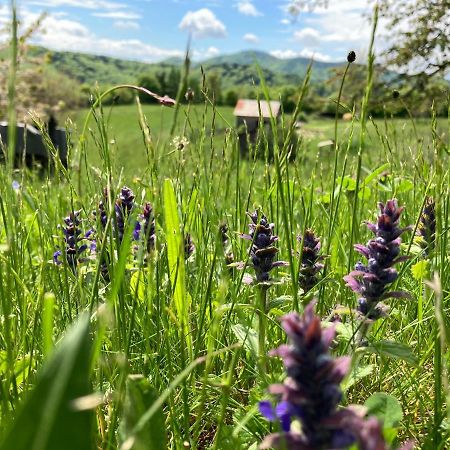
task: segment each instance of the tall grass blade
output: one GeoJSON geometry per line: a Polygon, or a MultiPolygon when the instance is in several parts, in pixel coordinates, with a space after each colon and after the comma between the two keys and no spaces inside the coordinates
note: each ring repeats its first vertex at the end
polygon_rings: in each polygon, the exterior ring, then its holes
{"type": "Polygon", "coordinates": [[[37,384],[27,397],[10,429],[0,447],[1,450],[83,450],[92,449],[91,428],[93,416],[90,410],[77,410],[74,406],[74,401],[90,393],[89,377],[91,353],[91,339],[89,333],[89,318],[86,314],[68,331],[51,358],[43,367],[38,376],[37,384]]]}

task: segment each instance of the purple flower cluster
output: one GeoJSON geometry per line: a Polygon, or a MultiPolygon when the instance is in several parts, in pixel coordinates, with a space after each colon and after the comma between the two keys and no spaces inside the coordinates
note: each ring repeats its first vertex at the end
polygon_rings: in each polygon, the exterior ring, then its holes
{"type": "Polygon", "coordinates": [[[125,186],[121,190],[117,199],[114,206],[118,237],[120,242],[122,242],[124,234],[125,226],[130,215],[135,205],[135,196],[132,190],[125,186]]]}
{"type": "Polygon", "coordinates": [[[428,256],[434,247],[436,231],[436,223],[435,202],[432,197],[428,197],[425,202],[422,213],[419,219],[419,222],[417,230],[417,235],[419,238],[419,244],[422,248],[426,256],[428,256]]]}
{"type": "Polygon", "coordinates": [[[402,228],[398,226],[401,213],[403,208],[398,207],[396,199],[394,199],[387,201],[386,205],[379,203],[381,213],[378,217],[376,224],[366,222],[367,227],[375,234],[375,238],[371,239],[366,246],[357,243],[354,248],[368,260],[367,266],[359,262],[355,265],[355,270],[343,278],[350,288],[361,296],[358,301],[358,311],[370,321],[374,321],[385,314],[386,307],[380,301],[390,297],[399,298],[408,296],[406,292],[394,291],[387,291],[388,286],[397,279],[398,273],[394,265],[407,259],[407,256],[399,256],[400,252],[401,234],[411,227],[402,228]]]}
{"type": "MultiPolygon", "coordinates": [[[[290,345],[283,345],[270,353],[282,357],[287,373],[287,377],[283,384],[270,385],[269,391],[281,400],[275,407],[270,401],[259,402],[260,411],[268,420],[280,422],[281,431],[267,436],[260,445],[259,449],[277,448],[289,450],[308,450],[343,449],[355,444],[362,450],[389,450],[384,440],[381,425],[375,417],[365,418],[365,409],[354,405],[343,408],[338,406],[342,396],[339,385],[348,372],[350,365],[350,357],[333,358],[329,353],[329,347],[335,335],[334,327],[322,328],[320,318],[314,314],[314,306],[311,302],[306,308],[302,316],[295,313],[288,314],[281,319],[282,325],[290,341],[290,345]],[[300,428],[291,426],[294,420],[300,421],[300,428]]],[[[408,443],[403,449],[412,449],[412,444],[408,443]]]]}
{"type": "Polygon", "coordinates": [[[256,282],[266,282],[270,280],[269,272],[276,267],[288,265],[282,261],[274,261],[276,255],[279,251],[273,244],[278,240],[278,236],[274,235],[274,224],[269,222],[264,214],[259,214],[258,210],[251,213],[247,213],[251,220],[249,227],[249,234],[240,234],[241,238],[251,241],[250,256],[251,263],[255,271],[256,278],[256,282]]]}
{"type": "Polygon", "coordinates": [[[302,245],[301,256],[301,262],[299,272],[299,284],[305,294],[312,289],[317,282],[317,274],[322,270],[324,266],[320,261],[322,261],[324,257],[319,254],[321,248],[321,244],[319,238],[317,238],[312,230],[306,230],[303,236],[299,235],[297,238],[298,242],[302,245]]]}
{"type": "Polygon", "coordinates": [[[329,353],[329,347],[335,335],[334,327],[322,329],[320,318],[315,315],[312,302],[306,307],[302,317],[295,313],[288,314],[281,319],[283,327],[289,338],[290,344],[281,346],[270,354],[282,357],[287,373],[287,377],[283,384],[270,385],[269,392],[278,396],[281,401],[274,407],[270,401],[260,402],[260,411],[268,420],[280,422],[281,431],[267,436],[260,445],[260,449],[279,448],[290,450],[310,450],[343,449],[357,443],[362,450],[384,450],[388,448],[384,441],[380,424],[374,419],[364,419],[365,409],[354,406],[339,408],[342,395],[339,385],[348,372],[351,362],[349,357],[333,358],[329,353]],[[300,422],[300,430],[292,427],[293,419],[300,422]]]}
{"type": "Polygon", "coordinates": [[[146,243],[146,249],[148,253],[154,250],[156,242],[155,225],[155,219],[151,203],[146,202],[143,209],[142,213],[138,216],[138,220],[135,226],[133,233],[133,238],[138,241],[141,237],[141,232],[146,243]]]}
{"type": "MultiPolygon", "coordinates": [[[[137,207],[135,200],[135,196],[132,190],[125,185],[121,190],[114,204],[114,216],[115,220],[114,224],[118,239],[120,244],[122,242],[127,222],[132,214],[133,209],[137,207]]],[[[138,215],[136,222],[133,228],[133,239],[137,241],[143,239],[146,243],[146,248],[149,253],[154,249],[156,240],[155,229],[155,219],[152,204],[147,201],[144,206],[141,214],[138,215]]],[[[107,203],[108,193],[106,189],[104,191],[104,199],[99,203],[98,212],[100,222],[104,229],[107,223],[108,216],[105,204],[107,203]]]]}
{"type": "Polygon", "coordinates": [[[63,255],[67,263],[74,272],[79,262],[83,262],[85,260],[82,256],[88,249],[92,252],[95,252],[96,248],[96,242],[93,238],[93,230],[91,229],[84,234],[80,228],[81,224],[80,216],[81,210],[71,212],[64,220],[65,226],[61,227],[64,235],[65,247],[64,252],[60,250],[56,251],[53,256],[53,260],[55,264],[59,265],[62,263],[60,259],[63,255]]]}
{"type": "Polygon", "coordinates": [[[188,260],[193,254],[195,250],[195,246],[192,237],[188,232],[184,236],[184,254],[185,260],[188,260]]]}

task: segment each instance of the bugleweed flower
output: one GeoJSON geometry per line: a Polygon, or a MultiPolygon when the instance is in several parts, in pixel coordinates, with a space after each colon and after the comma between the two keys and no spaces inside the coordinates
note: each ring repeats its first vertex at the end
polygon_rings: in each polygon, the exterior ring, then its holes
{"type": "MultiPolygon", "coordinates": [[[[113,222],[114,229],[117,234],[120,243],[122,242],[127,221],[135,205],[134,201],[135,197],[133,191],[127,187],[125,185],[121,190],[114,204],[114,210],[115,222],[113,222]]],[[[100,222],[104,229],[106,227],[108,216],[106,206],[108,199],[108,193],[106,187],[103,192],[103,200],[99,202],[98,213],[100,222]]],[[[133,233],[136,234],[136,228],[133,233]]]]}
{"type": "Polygon", "coordinates": [[[409,258],[400,255],[400,235],[411,227],[399,228],[399,219],[403,208],[399,208],[395,199],[387,201],[386,205],[379,203],[380,213],[376,224],[366,222],[367,227],[375,234],[375,238],[371,239],[366,246],[357,243],[354,248],[368,260],[367,266],[359,262],[355,265],[355,270],[343,278],[349,287],[361,296],[358,302],[358,311],[370,321],[374,321],[385,314],[386,306],[379,302],[390,297],[398,298],[408,297],[408,293],[397,291],[388,292],[388,286],[397,279],[398,273],[394,265],[409,258]]]}
{"type": "Polygon", "coordinates": [[[299,272],[299,284],[305,293],[311,290],[317,282],[317,274],[323,269],[324,265],[319,261],[322,261],[324,257],[319,254],[321,248],[321,244],[319,238],[317,238],[312,230],[306,230],[303,237],[300,234],[297,238],[298,242],[302,245],[301,256],[301,262],[299,272]]]}
{"type": "Polygon", "coordinates": [[[339,385],[349,370],[351,361],[349,357],[333,358],[329,353],[329,347],[335,335],[334,327],[322,328],[320,318],[315,315],[312,302],[306,307],[302,317],[293,312],[281,318],[282,325],[289,338],[290,344],[281,346],[270,354],[282,357],[288,375],[283,384],[277,384],[269,386],[269,392],[280,398],[280,402],[274,407],[270,401],[260,402],[260,411],[268,420],[280,422],[281,432],[268,435],[260,445],[260,449],[277,448],[291,450],[315,450],[344,449],[358,443],[360,448],[366,450],[387,450],[380,425],[375,419],[365,420],[365,409],[354,406],[339,408],[342,395],[339,385]],[[300,429],[291,426],[294,419],[300,422],[300,429]]]}
{"type": "Polygon", "coordinates": [[[248,240],[252,242],[250,250],[250,260],[255,272],[257,283],[264,282],[268,282],[270,278],[269,272],[275,267],[288,265],[283,261],[274,261],[276,255],[279,251],[274,245],[278,238],[274,233],[274,224],[269,222],[264,214],[259,214],[257,210],[252,213],[247,213],[251,220],[249,227],[249,234],[240,234],[241,238],[248,240]]]}
{"type": "Polygon", "coordinates": [[[186,233],[184,237],[184,254],[185,260],[188,260],[193,254],[195,250],[195,246],[193,242],[192,237],[189,233],[186,233]]]}
{"type": "Polygon", "coordinates": [[[436,225],[435,202],[432,197],[428,197],[424,205],[419,221],[418,227],[416,233],[418,237],[418,243],[423,250],[425,255],[428,256],[434,247],[436,230],[436,225]]]}
{"type": "Polygon", "coordinates": [[[122,242],[126,223],[130,215],[132,210],[135,205],[134,201],[135,197],[133,191],[127,187],[125,185],[121,190],[117,200],[116,201],[114,206],[118,237],[120,242],[122,242]]]}
{"type": "Polygon", "coordinates": [[[133,232],[133,236],[134,240],[139,240],[141,237],[141,232],[144,240],[146,240],[147,245],[146,246],[147,252],[150,253],[155,247],[156,238],[155,227],[155,219],[151,203],[146,202],[143,209],[142,214],[138,215],[138,220],[136,224],[133,232]]]}
{"type": "MultiPolygon", "coordinates": [[[[84,235],[80,227],[81,225],[80,215],[81,211],[72,211],[64,220],[65,226],[62,227],[65,244],[65,250],[64,255],[67,263],[74,272],[79,262],[82,262],[86,259],[81,256],[89,249],[93,253],[96,248],[96,243],[93,237],[93,229],[89,229],[84,235]]],[[[55,264],[59,265],[62,263],[60,259],[63,255],[63,251],[59,250],[54,253],[53,258],[55,264]]]]}

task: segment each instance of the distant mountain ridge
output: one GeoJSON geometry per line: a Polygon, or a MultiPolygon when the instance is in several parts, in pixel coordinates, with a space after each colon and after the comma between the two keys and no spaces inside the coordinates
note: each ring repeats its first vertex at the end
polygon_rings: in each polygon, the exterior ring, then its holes
{"type": "MultiPolygon", "coordinates": [[[[97,83],[101,85],[109,85],[135,82],[140,75],[151,73],[155,73],[161,70],[168,70],[172,67],[182,65],[184,60],[177,58],[171,58],[158,63],[149,63],[83,53],[49,50],[42,47],[33,47],[32,52],[37,55],[46,53],[50,55],[51,65],[57,70],[83,83],[90,85],[97,83]]],[[[311,59],[301,57],[290,59],[281,59],[264,52],[248,50],[214,57],[198,62],[192,62],[192,73],[198,73],[201,65],[206,72],[214,70],[221,76],[224,89],[234,85],[250,82],[258,77],[257,63],[261,69],[268,85],[274,85],[300,82],[305,75],[311,59]]],[[[329,77],[329,70],[345,63],[313,62],[312,81],[323,81],[329,77]]]]}

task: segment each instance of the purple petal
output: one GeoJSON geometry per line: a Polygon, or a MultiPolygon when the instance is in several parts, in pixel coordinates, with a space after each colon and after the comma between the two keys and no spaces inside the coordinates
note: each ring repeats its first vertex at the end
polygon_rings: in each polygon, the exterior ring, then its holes
{"type": "Polygon", "coordinates": [[[347,286],[355,292],[357,293],[361,293],[361,286],[358,280],[357,280],[350,275],[348,275],[343,278],[346,283],[347,286]]]}
{"type": "Polygon", "coordinates": [[[369,249],[365,246],[361,244],[355,244],[354,247],[354,249],[368,259],[369,259],[369,249]]]}
{"type": "Polygon", "coordinates": [[[339,357],[335,359],[334,364],[332,371],[332,377],[334,382],[339,383],[343,380],[348,373],[350,369],[351,363],[351,357],[343,356],[345,357],[339,357]]]}
{"type": "Polygon", "coordinates": [[[53,262],[58,265],[62,264],[59,258],[62,254],[62,251],[58,250],[59,251],[54,252],[53,257],[53,262]]]}
{"type": "Polygon", "coordinates": [[[336,333],[335,326],[331,326],[322,330],[322,342],[325,348],[329,347],[334,338],[336,333]]]}
{"type": "Polygon", "coordinates": [[[275,413],[275,409],[270,401],[260,401],[259,404],[259,410],[261,414],[262,415],[267,419],[270,421],[275,421],[277,417],[275,413]]]}
{"type": "Polygon", "coordinates": [[[246,273],[243,276],[242,281],[244,284],[249,285],[253,284],[254,283],[254,279],[250,274],[246,273]]]}
{"type": "Polygon", "coordinates": [[[292,408],[290,402],[286,401],[282,401],[277,405],[275,409],[276,415],[280,421],[281,427],[284,432],[290,432],[291,422],[292,408]]]}
{"type": "Polygon", "coordinates": [[[133,231],[133,239],[137,241],[138,240],[139,240],[141,228],[141,224],[138,222],[137,221],[133,231]]]}
{"type": "Polygon", "coordinates": [[[285,267],[289,266],[289,263],[285,261],[277,261],[273,263],[272,264],[272,268],[279,267],[285,267]]]}
{"type": "Polygon", "coordinates": [[[368,229],[374,233],[375,235],[377,231],[377,226],[376,224],[365,221],[366,222],[364,222],[368,229]]]}

